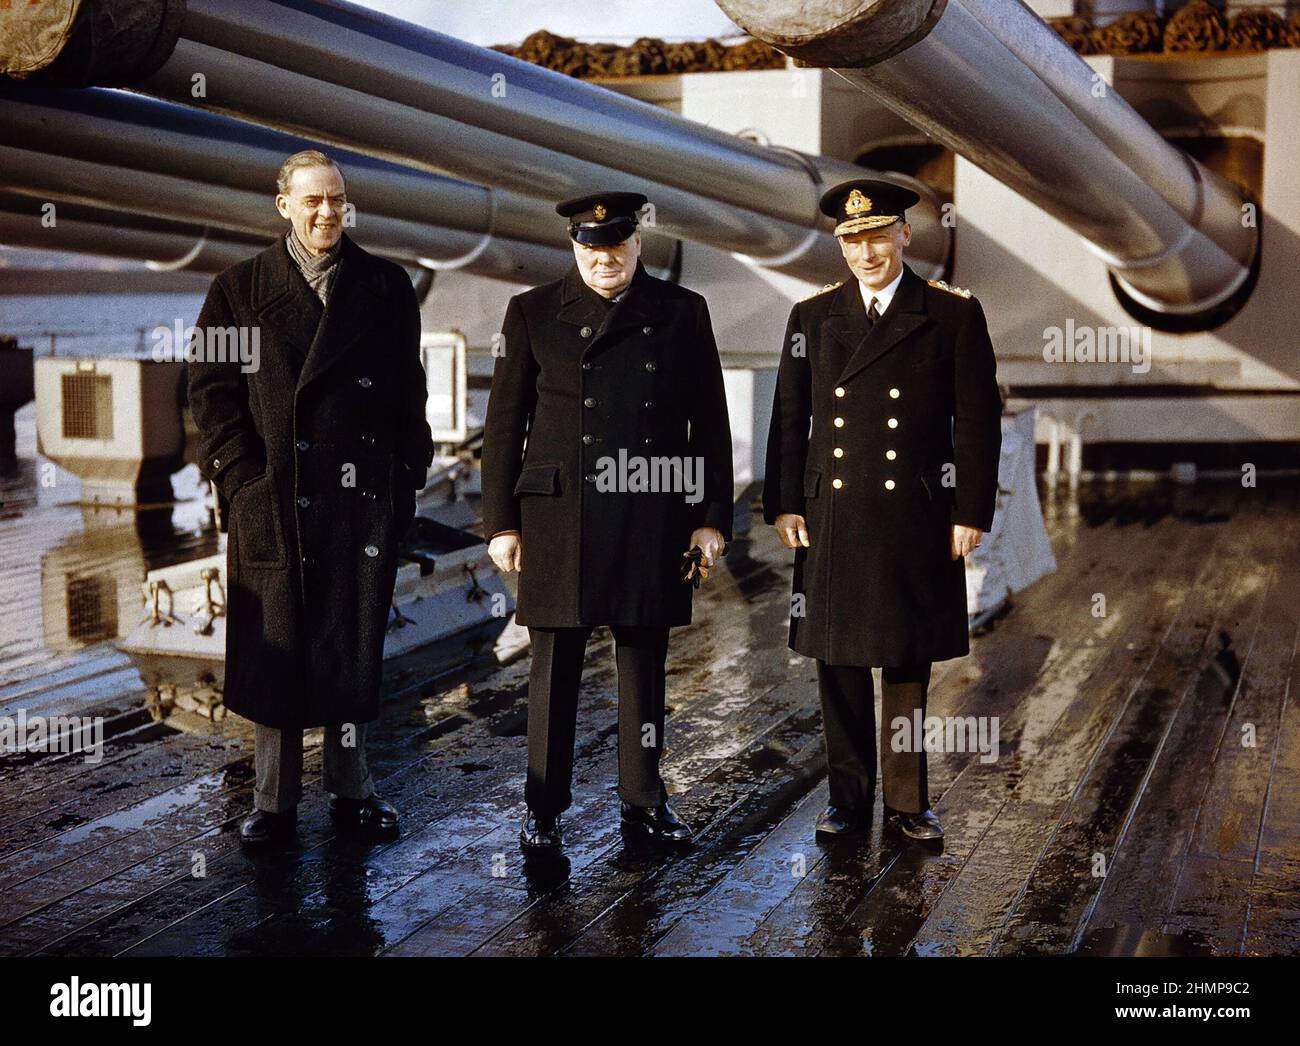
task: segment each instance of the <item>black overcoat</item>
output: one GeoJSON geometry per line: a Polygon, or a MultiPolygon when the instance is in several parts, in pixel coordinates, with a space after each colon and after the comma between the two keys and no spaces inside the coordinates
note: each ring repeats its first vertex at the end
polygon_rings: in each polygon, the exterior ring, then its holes
{"type": "Polygon", "coordinates": [[[398,544],[415,514],[415,493],[425,481],[434,448],[425,415],[426,385],[420,358],[420,304],[402,267],[369,254],[345,236],[339,271],[325,311],[290,256],[283,240],[216,276],[195,326],[209,352],[192,345],[187,394],[199,434],[199,467],[229,501],[228,606],[224,700],[229,709],[258,723],[282,728],[365,722],[377,717],[383,642],[398,562],[398,544]],[[223,328],[258,332],[257,368],[245,373],[238,362],[221,362],[211,332],[223,328]]]}
{"type": "Polygon", "coordinates": [[[964,558],[951,559],[951,526],[955,523],[992,530],[1001,440],[1001,404],[995,358],[979,300],[929,285],[906,266],[893,300],[872,328],[855,279],[795,304],[782,348],[766,461],[763,513],[770,524],[783,512],[806,517],[811,547],[796,549],[789,646],[798,652],[833,664],[881,667],[958,658],[969,651],[964,558]]]}
{"type": "Polygon", "coordinates": [[[711,525],[730,541],[733,504],[731,442],[722,371],[706,302],[698,293],[650,276],[639,263],[626,295],[611,308],[583,283],[576,266],[562,279],[515,296],[508,305],[486,415],[482,456],[484,535],[520,530],[523,550],[516,621],[534,627],[605,625],[673,626],[691,621],[691,587],[680,580],[679,568],[694,528],[711,525]],[[665,473],[657,491],[631,489],[634,457],[656,465],[700,459],[703,469],[665,473]],[[601,475],[612,477],[621,454],[629,467],[617,489],[602,489],[601,475]]]}

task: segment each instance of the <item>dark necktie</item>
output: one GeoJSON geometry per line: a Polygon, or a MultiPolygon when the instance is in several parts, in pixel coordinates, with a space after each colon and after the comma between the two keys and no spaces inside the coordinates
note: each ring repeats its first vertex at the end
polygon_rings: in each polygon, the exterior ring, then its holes
{"type": "Polygon", "coordinates": [[[878,303],[877,299],[873,297],[871,301],[867,316],[869,328],[873,327],[880,318],[880,313],[878,309],[878,303]]]}

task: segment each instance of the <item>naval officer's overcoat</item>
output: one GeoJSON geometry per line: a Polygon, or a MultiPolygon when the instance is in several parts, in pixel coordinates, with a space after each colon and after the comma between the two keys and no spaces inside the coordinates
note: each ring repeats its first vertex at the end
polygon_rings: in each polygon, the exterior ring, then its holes
{"type": "Polygon", "coordinates": [[[651,277],[639,262],[626,294],[610,307],[584,284],[575,265],[564,278],[512,297],[508,306],[486,414],[482,456],[484,537],[510,530],[521,531],[522,553],[516,620],[527,626],[554,628],[587,625],[672,626],[690,623],[692,589],[680,579],[679,569],[693,529],[711,525],[730,541],[733,503],[731,442],[722,371],[705,299],[694,291],[651,277]],[[632,458],[692,461],[681,477],[697,490],[694,494],[658,481],[659,492],[632,489],[632,458]],[[601,476],[612,477],[620,457],[629,463],[615,489],[602,489],[601,476]]]}
{"type": "Polygon", "coordinates": [[[978,299],[931,286],[907,267],[887,310],[872,328],[856,279],[795,304],[782,347],[766,460],[763,513],[770,524],[783,512],[805,516],[811,546],[796,548],[790,638],[793,650],[832,664],[881,667],[955,658],[969,652],[964,558],[951,559],[951,527],[953,523],[992,530],[1001,439],[996,361],[978,299]]]}
{"type": "Polygon", "coordinates": [[[414,517],[416,492],[425,482],[434,447],[425,415],[426,385],[420,358],[420,307],[409,278],[399,265],[370,255],[344,235],[342,258],[327,309],[323,307],[289,255],[284,240],[216,276],[195,327],[212,347],[212,329],[258,330],[258,368],[243,374],[239,363],[197,358],[188,364],[188,395],[199,436],[199,467],[229,501],[228,590],[224,700],[229,709],[258,723],[282,728],[365,722],[377,717],[383,642],[398,566],[398,543],[414,517]]]}

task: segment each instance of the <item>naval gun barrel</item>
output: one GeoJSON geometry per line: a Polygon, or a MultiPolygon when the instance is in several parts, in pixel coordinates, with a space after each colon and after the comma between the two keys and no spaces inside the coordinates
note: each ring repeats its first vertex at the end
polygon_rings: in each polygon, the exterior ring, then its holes
{"type": "MultiPolygon", "coordinates": [[[[380,157],[553,202],[597,188],[643,190],[655,205],[654,228],[669,235],[727,250],[757,264],[819,280],[842,270],[842,259],[816,202],[829,184],[873,173],[848,162],[756,145],[606,89],[338,0],[189,0],[176,45],[167,62],[133,89],[183,104],[199,106],[380,157]]],[[[890,175],[920,192],[923,201],[911,212],[915,236],[909,254],[920,272],[936,276],[947,262],[950,240],[936,195],[911,179],[890,175]]]]}
{"type": "MultiPolygon", "coordinates": [[[[264,193],[219,186],[167,175],[0,145],[0,170],[5,170],[5,189],[38,199],[113,208],[163,219],[195,223],[262,238],[268,243],[285,234],[286,227],[264,193]]],[[[404,263],[428,265],[431,260],[453,261],[467,271],[494,278],[522,282],[554,279],[572,261],[556,248],[496,238],[484,245],[478,236],[459,230],[445,229],[381,215],[369,215],[356,231],[358,242],[377,253],[404,263]]]]}
{"type": "Polygon", "coordinates": [[[42,218],[40,200],[0,191],[0,244],[143,261],[156,271],[186,271],[214,274],[257,253],[265,246],[265,240],[214,231],[204,226],[160,220],[111,209],[61,203],[56,224],[51,227],[42,218]]]}
{"type": "MultiPolygon", "coordinates": [[[[282,225],[272,206],[276,175],[283,160],[294,151],[318,147],[318,143],[130,93],[100,89],[77,91],[0,86],[0,127],[9,141],[21,143],[24,152],[46,154],[57,169],[58,157],[183,180],[187,185],[175,201],[163,194],[131,193],[128,199],[144,199],[145,213],[193,221],[202,217],[204,195],[236,191],[226,202],[248,212],[214,215],[214,221],[228,228],[247,229],[250,219],[269,231],[282,225]],[[175,209],[185,200],[196,201],[183,212],[175,209]]],[[[464,267],[490,275],[521,279],[564,271],[570,251],[561,229],[547,240],[537,230],[551,231],[556,223],[540,221],[538,201],[502,193],[357,154],[335,153],[346,174],[350,202],[358,207],[353,235],[376,250],[435,269],[464,267]],[[520,256],[517,268],[507,262],[511,254],[520,256]],[[486,254],[485,267],[475,267],[486,254]]],[[[647,265],[667,265],[672,245],[660,241],[647,250],[647,265]]],[[[37,190],[40,184],[28,183],[23,191],[37,190]]]]}
{"type": "MultiPolygon", "coordinates": [[[[0,85],[0,126],[27,149],[134,168],[146,168],[196,181],[206,181],[265,194],[269,206],[280,164],[290,153],[320,147],[319,143],[209,113],[126,92],[94,88],[78,91],[35,88],[17,89],[0,85]]],[[[337,150],[332,154],[346,175],[348,195],[363,222],[367,214],[381,214],[489,237],[498,236],[557,248],[564,255],[570,250],[568,237],[549,206],[533,198],[471,184],[360,154],[337,150]]],[[[652,270],[670,267],[675,244],[661,236],[647,236],[645,262],[652,270]]],[[[456,264],[433,261],[433,267],[450,267],[456,264]]]]}
{"type": "Polygon", "coordinates": [[[1075,230],[1108,267],[1116,286],[1135,303],[1157,317],[1203,317],[1239,300],[1249,289],[1258,249],[1257,227],[1242,220],[1245,200],[1238,189],[1165,141],[1124,99],[1103,84],[1086,63],[1020,0],[715,0],[725,13],[748,32],[804,62],[831,69],[1075,230]]]}

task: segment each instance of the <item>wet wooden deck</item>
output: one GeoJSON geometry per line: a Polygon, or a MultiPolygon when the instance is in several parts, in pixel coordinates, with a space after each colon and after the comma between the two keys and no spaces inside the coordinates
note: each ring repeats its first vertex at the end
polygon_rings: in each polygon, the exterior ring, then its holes
{"type": "Polygon", "coordinates": [[[673,634],[665,774],[678,812],[698,830],[696,846],[678,855],[622,841],[617,823],[614,671],[608,634],[593,639],[578,729],[575,793],[562,859],[524,862],[517,843],[524,768],[526,660],[501,669],[482,662],[435,680],[418,654],[395,666],[369,752],[380,789],[404,814],[401,840],[372,848],[334,837],[319,784],[319,749],[311,738],[297,848],[251,857],[240,850],[235,829],[251,804],[251,737],[238,723],[192,733],[150,720],[136,691],[97,701],[114,735],[97,767],[76,756],[0,757],[0,953],[67,955],[390,955],[1219,954],[1300,953],[1300,723],[1295,698],[1300,487],[1263,480],[1261,486],[1099,487],[1046,510],[1059,569],[1016,598],[1012,609],[974,642],[971,657],[935,666],[931,714],[999,716],[1001,758],[986,764],[974,753],[931,754],[931,796],[948,833],[941,850],[870,834],[826,846],[814,841],[813,824],[827,797],[813,665],[785,648],[789,555],[759,522],[700,593],[696,626],[673,634]]]}

